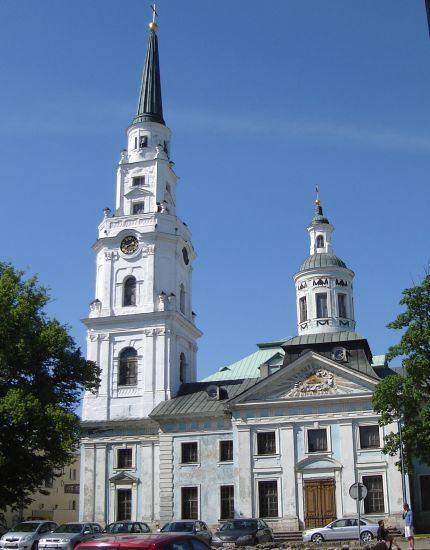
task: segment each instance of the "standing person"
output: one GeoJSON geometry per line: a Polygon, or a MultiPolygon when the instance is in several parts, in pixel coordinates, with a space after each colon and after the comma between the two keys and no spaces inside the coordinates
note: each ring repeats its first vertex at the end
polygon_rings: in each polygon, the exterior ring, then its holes
{"type": "Polygon", "coordinates": [[[403,518],[405,523],[405,536],[408,540],[408,550],[414,550],[414,533],[413,518],[413,514],[409,507],[408,503],[404,503],[403,510],[404,510],[403,514],[403,518]]]}

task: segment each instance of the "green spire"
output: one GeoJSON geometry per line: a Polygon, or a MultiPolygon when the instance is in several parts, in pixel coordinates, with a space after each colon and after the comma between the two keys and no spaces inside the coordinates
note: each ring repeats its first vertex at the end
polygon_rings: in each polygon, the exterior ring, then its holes
{"type": "Polygon", "coordinates": [[[147,122],[145,121],[156,122],[165,125],[163,116],[161,90],[158,45],[158,41],[156,33],[157,25],[154,21],[149,24],[150,32],[148,40],[145,62],[143,71],[137,112],[135,117],[132,123],[147,122]]]}
{"type": "Polygon", "coordinates": [[[319,190],[318,185],[316,188],[316,192],[317,196],[315,202],[315,209],[313,218],[311,223],[314,224],[322,223],[329,224],[329,220],[323,215],[323,208],[322,210],[321,202],[319,196],[319,190]]]}

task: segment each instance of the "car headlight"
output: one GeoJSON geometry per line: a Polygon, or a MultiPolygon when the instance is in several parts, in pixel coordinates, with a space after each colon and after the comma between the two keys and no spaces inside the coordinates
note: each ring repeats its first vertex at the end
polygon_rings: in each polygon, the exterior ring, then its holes
{"type": "Polygon", "coordinates": [[[212,540],[214,541],[221,542],[221,540],[219,536],[220,535],[214,534],[213,533],[212,540]]]}
{"type": "Polygon", "coordinates": [[[251,541],[253,540],[253,536],[251,535],[245,535],[237,538],[238,543],[240,541],[242,542],[251,541]]]}
{"type": "Polygon", "coordinates": [[[68,538],[62,538],[64,539],[60,539],[59,542],[64,543],[69,543],[70,541],[70,539],[68,538]]]}

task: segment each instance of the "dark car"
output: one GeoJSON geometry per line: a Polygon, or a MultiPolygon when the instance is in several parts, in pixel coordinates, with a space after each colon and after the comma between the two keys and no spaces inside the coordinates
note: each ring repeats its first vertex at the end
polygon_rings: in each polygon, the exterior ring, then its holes
{"type": "Polygon", "coordinates": [[[205,542],[210,545],[212,540],[212,532],[208,528],[205,522],[198,520],[178,520],[166,524],[161,528],[160,532],[165,533],[171,532],[180,533],[187,533],[192,534],[196,536],[205,542]]]}
{"type": "Polygon", "coordinates": [[[150,533],[151,531],[150,527],[144,522],[130,521],[120,521],[114,522],[108,525],[103,529],[102,534],[120,534],[125,533],[129,534],[136,533],[150,533]]]}
{"type": "Polygon", "coordinates": [[[72,550],[79,542],[86,540],[93,539],[99,536],[102,530],[101,526],[99,524],[91,522],[69,522],[61,525],[53,531],[39,540],[39,550],[72,550]]]}
{"type": "Polygon", "coordinates": [[[150,533],[152,534],[118,535],[107,535],[97,539],[80,543],[75,550],[210,550],[210,547],[204,542],[193,535],[185,533],[150,533]]]}
{"type": "Polygon", "coordinates": [[[212,546],[216,547],[220,547],[253,545],[264,542],[273,542],[273,530],[268,526],[264,520],[251,518],[249,519],[235,519],[227,521],[222,525],[220,529],[213,534],[212,541],[212,546]]]}

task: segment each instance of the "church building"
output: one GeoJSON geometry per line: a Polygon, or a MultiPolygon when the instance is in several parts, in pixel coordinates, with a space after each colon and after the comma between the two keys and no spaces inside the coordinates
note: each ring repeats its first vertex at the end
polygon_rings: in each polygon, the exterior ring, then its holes
{"type": "Polygon", "coordinates": [[[86,323],[88,357],[102,367],[101,384],[97,394],[85,394],[82,421],[80,519],[105,523],[121,519],[142,520],[155,527],[173,519],[202,519],[212,526],[231,517],[261,517],[277,531],[294,530],[324,525],[334,518],[357,514],[356,502],[348,492],[356,481],[367,487],[367,496],[361,503],[361,514],[370,519],[386,518],[390,525],[400,525],[403,499],[402,477],[395,464],[399,459],[382,453],[384,435],[398,429],[397,424],[381,428],[372,407],[372,393],[380,378],[390,372],[383,356],[373,356],[366,339],[355,332],[354,299],[354,272],[333,252],[333,228],[317,197],[308,230],[310,242],[309,254],[294,276],[298,336],[282,341],[260,343],[254,353],[198,382],[196,365],[197,339],[201,336],[192,309],[192,266],[196,257],[189,230],[176,213],[177,178],[171,158],[170,133],[163,116],[156,23],[151,23],[137,112],[127,131],[127,141],[118,164],[115,212],[105,209],[93,249],[96,256],[96,293],[86,323]]]}

